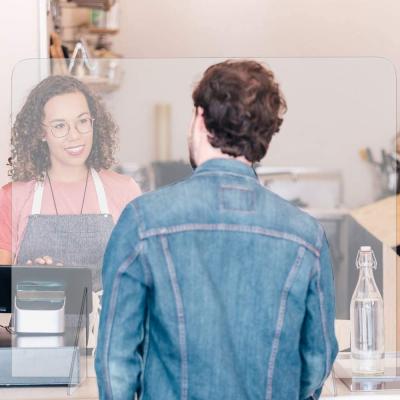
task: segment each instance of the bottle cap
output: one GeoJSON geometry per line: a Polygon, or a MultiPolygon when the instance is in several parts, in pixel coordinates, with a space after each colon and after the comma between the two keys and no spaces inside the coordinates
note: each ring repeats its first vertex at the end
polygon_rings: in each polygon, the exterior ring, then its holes
{"type": "Polygon", "coordinates": [[[361,246],[360,249],[360,251],[372,251],[371,246],[361,246]]]}
{"type": "Polygon", "coordinates": [[[377,266],[377,262],[373,251],[371,247],[372,246],[361,246],[358,252],[356,260],[356,265],[357,269],[361,268],[362,267],[370,267],[376,270],[377,266]]]}

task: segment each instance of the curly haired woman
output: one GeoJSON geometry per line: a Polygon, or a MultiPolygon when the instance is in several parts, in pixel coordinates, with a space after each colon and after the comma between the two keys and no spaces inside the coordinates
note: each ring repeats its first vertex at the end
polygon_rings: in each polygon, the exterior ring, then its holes
{"type": "Polygon", "coordinates": [[[13,181],[0,189],[0,264],[44,264],[87,265],[92,268],[95,289],[100,289],[100,268],[104,250],[113,227],[126,204],[140,194],[140,188],[131,178],[109,170],[115,160],[117,127],[99,100],[82,82],[68,76],[51,76],[42,81],[32,90],[17,117],[12,132],[12,152],[10,174],[13,181]]]}

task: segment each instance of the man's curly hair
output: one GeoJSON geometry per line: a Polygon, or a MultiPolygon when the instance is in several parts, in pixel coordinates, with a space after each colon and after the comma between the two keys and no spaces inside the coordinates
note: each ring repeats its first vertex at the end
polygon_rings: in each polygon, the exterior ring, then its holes
{"type": "Polygon", "coordinates": [[[219,149],[224,153],[235,157],[243,156],[250,162],[260,161],[265,155],[273,135],[278,132],[283,121],[282,116],[286,109],[286,103],[272,72],[256,61],[242,61],[228,60],[209,67],[195,89],[192,96],[195,107],[202,107],[204,111],[204,119],[206,128],[210,132],[209,141],[212,146],[219,149]]]}
{"type": "Polygon", "coordinates": [[[92,93],[86,85],[72,76],[49,76],[42,81],[32,90],[18,115],[12,128],[11,145],[11,157],[9,161],[10,169],[9,173],[13,181],[43,180],[46,172],[51,164],[47,142],[42,141],[43,133],[44,108],[47,102],[53,97],[69,93],[80,92],[85,96],[91,115],[94,119],[93,134],[93,145],[89,156],[86,162],[88,168],[92,167],[97,170],[110,168],[115,162],[114,154],[117,147],[117,127],[112,117],[106,110],[98,96],[92,93]]]}

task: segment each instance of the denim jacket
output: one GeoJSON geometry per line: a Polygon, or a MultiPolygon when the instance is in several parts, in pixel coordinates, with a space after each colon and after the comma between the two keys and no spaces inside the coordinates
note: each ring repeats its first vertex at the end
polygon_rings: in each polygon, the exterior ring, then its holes
{"type": "Polygon", "coordinates": [[[133,399],[135,392],[141,400],[273,400],[317,399],[337,353],[337,344],[334,332],[335,305],[333,276],[328,244],[322,227],[316,220],[265,188],[259,182],[252,168],[236,160],[214,159],[202,164],[191,177],[181,182],[141,196],[127,206],[113,232],[105,254],[103,270],[104,293],[96,358],[96,369],[101,400],[133,399]]]}

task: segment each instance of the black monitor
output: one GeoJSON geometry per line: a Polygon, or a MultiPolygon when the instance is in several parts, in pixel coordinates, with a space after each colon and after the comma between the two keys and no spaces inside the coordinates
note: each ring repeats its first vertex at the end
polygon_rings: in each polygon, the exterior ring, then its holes
{"type": "Polygon", "coordinates": [[[87,305],[89,314],[92,310],[92,278],[90,269],[86,267],[81,267],[75,266],[71,267],[65,266],[0,266],[0,313],[12,313],[12,300],[13,294],[18,283],[23,282],[53,282],[62,284],[65,289],[65,295],[66,299],[65,310],[66,314],[76,314],[80,312],[84,293],[86,288],[87,298],[87,305]]]}
{"type": "Polygon", "coordinates": [[[8,266],[0,266],[0,313],[11,313],[11,284],[12,280],[11,275],[11,268],[8,266]]]}

